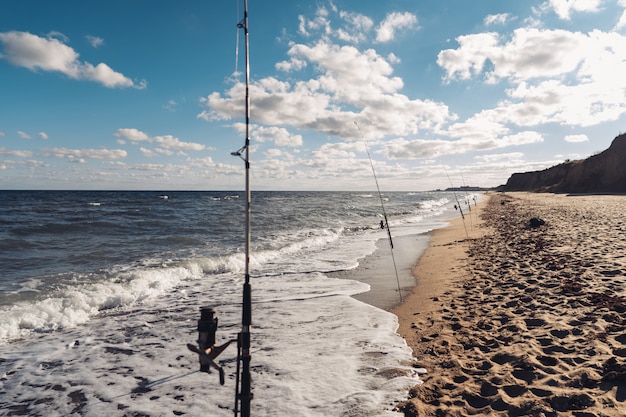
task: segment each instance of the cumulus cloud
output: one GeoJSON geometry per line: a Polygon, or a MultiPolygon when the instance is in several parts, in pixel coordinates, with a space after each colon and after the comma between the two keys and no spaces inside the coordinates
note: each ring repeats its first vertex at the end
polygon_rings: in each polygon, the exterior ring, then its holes
{"type": "Polygon", "coordinates": [[[116,131],[114,135],[118,137],[125,138],[132,141],[145,141],[149,140],[149,136],[145,133],[134,128],[121,128],[116,131]]]}
{"type": "Polygon", "coordinates": [[[373,29],[374,23],[372,19],[360,13],[346,12],[342,11],[338,13],[340,17],[345,23],[341,28],[337,30],[337,37],[341,40],[355,43],[365,41],[367,33],[373,29]]]}
{"type": "Polygon", "coordinates": [[[4,147],[0,147],[0,155],[5,156],[10,156],[14,157],[27,158],[32,156],[32,152],[31,151],[23,150],[12,150],[4,147]]]}
{"type": "Polygon", "coordinates": [[[330,8],[318,7],[314,18],[309,19],[303,15],[299,16],[299,26],[298,33],[306,37],[312,37],[316,35],[327,41],[334,40],[356,44],[367,40],[369,35],[373,30],[376,42],[383,43],[393,41],[401,30],[418,28],[418,19],[414,14],[407,12],[396,12],[390,13],[375,28],[375,23],[371,18],[360,13],[341,11],[332,4],[330,8]]]}
{"type": "Polygon", "coordinates": [[[447,72],[444,79],[448,82],[482,76],[486,83],[496,83],[505,79],[514,85],[505,91],[509,99],[501,101],[497,109],[499,120],[523,126],[531,126],[552,122],[576,126],[588,126],[616,119],[626,113],[625,98],[626,81],[620,74],[626,73],[626,37],[615,33],[608,33],[597,30],[587,33],[531,28],[516,29],[511,38],[504,38],[495,33],[476,34],[458,37],[459,48],[442,51],[438,57],[438,64],[447,72]]]}
{"type": "MultiPolygon", "coordinates": [[[[277,146],[298,147],[303,145],[303,139],[301,135],[294,135],[284,128],[273,126],[269,127],[259,126],[253,126],[251,134],[254,137],[255,141],[262,142],[274,142],[277,146]]],[[[245,133],[245,124],[241,123],[238,123],[233,127],[241,133],[245,133]]]]}
{"type": "Polygon", "coordinates": [[[479,150],[483,151],[543,142],[543,137],[540,133],[533,131],[524,131],[518,133],[497,137],[475,139],[469,138],[464,138],[457,140],[422,140],[424,139],[411,140],[399,139],[393,140],[383,145],[384,154],[391,159],[418,159],[431,158],[444,155],[460,154],[466,152],[479,150]]]}
{"type": "MultiPolygon", "coordinates": [[[[270,126],[289,126],[305,130],[313,130],[342,138],[355,140],[358,136],[353,121],[362,119],[368,127],[365,137],[383,137],[387,135],[404,135],[415,134],[421,129],[434,129],[446,122],[456,118],[444,104],[429,100],[412,99],[400,93],[404,82],[393,74],[393,67],[389,61],[371,49],[363,51],[348,45],[342,46],[322,40],[310,45],[293,43],[288,52],[290,59],[305,62],[316,70],[316,77],[292,83],[268,77],[251,84],[250,93],[255,98],[252,104],[255,120],[270,126]]],[[[243,112],[245,91],[243,83],[237,83],[223,94],[215,92],[204,98],[202,103],[208,108],[197,116],[208,120],[226,120],[237,117],[243,112]]]]}
{"type": "Polygon", "coordinates": [[[274,158],[279,157],[283,155],[283,152],[279,149],[271,148],[273,149],[270,149],[265,152],[265,156],[269,158],[274,158]]]}
{"type": "Polygon", "coordinates": [[[559,18],[566,20],[570,20],[572,12],[594,12],[598,11],[601,4],[602,4],[603,0],[549,0],[548,2],[544,3],[543,8],[552,8],[559,18]]]}
{"type": "Polygon", "coordinates": [[[32,137],[30,135],[23,131],[17,131],[18,136],[22,139],[31,139],[32,137]]]}
{"type": "Polygon", "coordinates": [[[158,148],[151,150],[153,156],[154,152],[162,154],[168,154],[171,149],[183,151],[188,150],[199,151],[205,149],[204,145],[198,143],[188,142],[184,142],[177,138],[171,135],[151,136],[135,128],[122,128],[115,131],[114,135],[121,138],[126,139],[134,143],[143,141],[157,144],[158,148]]]}
{"type": "Polygon", "coordinates": [[[112,160],[124,158],[127,156],[127,152],[123,150],[93,149],[70,149],[63,147],[59,148],[44,149],[44,154],[49,157],[63,158],[75,162],[83,163],[88,159],[112,160]]]}
{"type": "Polygon", "coordinates": [[[202,150],[206,147],[204,145],[197,143],[180,141],[179,139],[171,135],[165,135],[161,136],[156,136],[152,138],[152,141],[159,144],[161,146],[166,149],[189,150],[198,151],[202,150]]]}
{"type": "Polygon", "coordinates": [[[46,71],[59,72],[73,79],[93,81],[101,84],[109,88],[124,88],[128,87],[145,88],[147,83],[143,81],[137,83],[103,63],[94,65],[79,60],[79,54],[72,48],[63,43],[66,39],[59,39],[52,37],[45,38],[26,32],[11,31],[0,33],[0,41],[3,45],[3,51],[0,55],[0,58],[4,59],[16,66],[23,67],[34,71],[41,70],[46,71]]]}
{"type": "Polygon", "coordinates": [[[508,78],[516,80],[557,76],[574,71],[581,61],[587,61],[593,45],[593,35],[586,35],[579,32],[571,32],[563,30],[544,30],[533,28],[522,28],[515,30],[511,39],[502,38],[496,33],[484,33],[460,36],[457,40],[460,48],[445,50],[439,53],[437,62],[446,72],[446,80],[467,79],[482,73],[488,61],[493,65],[493,69],[485,74],[485,79],[496,82],[501,79],[508,78]]]}
{"type": "Polygon", "coordinates": [[[396,12],[388,14],[376,29],[376,41],[382,43],[389,42],[395,39],[395,37],[398,31],[404,29],[410,29],[416,27],[418,23],[417,17],[413,14],[408,12],[396,12]]]}
{"type": "Polygon", "coordinates": [[[39,134],[38,134],[40,138],[44,140],[48,140],[49,137],[48,136],[45,132],[39,132],[39,134]]]}

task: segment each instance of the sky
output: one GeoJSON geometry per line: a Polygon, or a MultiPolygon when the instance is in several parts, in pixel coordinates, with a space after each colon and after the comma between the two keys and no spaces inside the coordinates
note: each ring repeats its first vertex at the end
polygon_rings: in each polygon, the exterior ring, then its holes
{"type": "MultiPolygon", "coordinates": [[[[252,190],[376,190],[376,178],[382,191],[419,191],[465,185],[489,187],[504,184],[512,173],[544,169],[567,160],[583,159],[604,150],[626,127],[626,0],[386,0],[280,0],[266,1],[248,0],[251,123],[250,128],[250,185],[252,190]]],[[[169,190],[242,190],[245,186],[244,161],[231,153],[245,145],[245,32],[236,26],[243,18],[243,0],[114,0],[86,2],[82,0],[22,0],[3,2],[0,14],[0,189],[169,190]]]]}

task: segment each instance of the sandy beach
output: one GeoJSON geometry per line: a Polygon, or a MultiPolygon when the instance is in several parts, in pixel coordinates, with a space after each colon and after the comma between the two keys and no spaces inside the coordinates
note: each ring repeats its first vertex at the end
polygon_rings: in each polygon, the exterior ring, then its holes
{"type": "Polygon", "coordinates": [[[428,373],[420,378],[425,382],[409,391],[410,399],[398,408],[408,416],[465,416],[469,415],[536,416],[626,416],[626,251],[624,211],[626,196],[577,196],[520,193],[492,194],[488,196],[471,215],[454,220],[449,228],[434,230],[430,244],[414,271],[418,283],[413,293],[392,312],[399,317],[399,332],[413,349],[417,367],[427,368],[428,373]]]}

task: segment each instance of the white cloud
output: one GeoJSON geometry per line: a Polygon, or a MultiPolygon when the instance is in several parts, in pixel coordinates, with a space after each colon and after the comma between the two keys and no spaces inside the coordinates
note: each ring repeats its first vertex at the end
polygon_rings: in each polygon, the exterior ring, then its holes
{"type": "MultiPolygon", "coordinates": [[[[587,33],[546,29],[541,25],[520,28],[509,34],[490,32],[459,36],[458,48],[441,51],[437,62],[444,71],[444,79],[447,83],[477,78],[484,83],[506,85],[498,102],[461,121],[444,103],[411,98],[402,93],[403,81],[394,75],[393,64],[399,61],[390,55],[385,58],[373,49],[362,49],[332,41],[341,38],[331,25],[330,9],[318,14],[314,22],[301,18],[302,32],[310,36],[316,30],[323,32],[317,42],[307,43],[290,42],[289,59],[276,65],[278,69],[295,72],[305,68],[313,75],[300,81],[284,81],[269,77],[253,82],[250,92],[253,97],[252,109],[256,123],[274,127],[253,136],[258,142],[271,142],[281,128],[286,136],[292,128],[357,142],[361,134],[353,127],[356,120],[362,128],[362,134],[367,140],[395,139],[374,146],[378,153],[390,159],[421,159],[461,153],[490,151],[540,143],[545,139],[537,127],[549,123],[577,126],[587,126],[617,119],[626,112],[626,79],[619,74],[626,73],[626,39],[618,34],[596,31],[587,33]]],[[[285,162],[280,167],[286,174],[290,164],[312,168],[340,169],[335,161],[356,161],[355,150],[331,144],[312,151],[311,160],[285,161],[291,155],[283,149],[271,149],[266,156],[285,162]]],[[[224,93],[213,93],[202,101],[208,109],[197,116],[209,120],[227,120],[240,117],[243,112],[244,85],[237,83],[224,93]]],[[[505,24],[516,18],[507,14],[486,16],[485,25],[505,24]]],[[[524,154],[510,152],[500,159],[522,159],[524,154]]],[[[571,11],[583,11],[579,6],[572,5],[571,11]]]]}
{"type": "Polygon", "coordinates": [[[425,140],[421,139],[413,140],[398,139],[387,142],[383,147],[385,156],[391,159],[418,159],[431,158],[446,155],[460,154],[472,151],[484,151],[543,142],[543,138],[540,133],[532,131],[523,131],[521,132],[509,135],[478,138],[464,138],[457,140],[450,141],[442,140],[425,140]]]}
{"type": "Polygon", "coordinates": [[[614,30],[618,31],[624,29],[622,28],[626,27],[626,9],[622,14],[618,22],[614,28],[614,30]]]}
{"type": "MultiPolygon", "coordinates": [[[[189,165],[189,166],[193,167],[208,168],[212,168],[216,166],[217,165],[211,157],[209,156],[210,157],[192,159],[192,158],[188,159],[189,165]]],[[[240,169],[237,170],[240,172],[240,169]]]]}
{"type": "Polygon", "coordinates": [[[93,46],[91,47],[97,48],[103,45],[104,43],[104,39],[102,39],[102,38],[90,35],[86,35],[86,38],[88,42],[93,46]]]}
{"type": "Polygon", "coordinates": [[[444,69],[446,73],[445,80],[450,81],[458,78],[462,80],[469,79],[474,76],[482,73],[489,54],[496,50],[500,36],[494,32],[459,36],[456,40],[460,46],[456,49],[449,49],[441,51],[438,55],[437,64],[444,69]]]}
{"type": "Polygon", "coordinates": [[[26,133],[27,132],[21,131],[17,131],[18,136],[22,139],[31,139],[31,136],[26,133]]]}
{"type": "Polygon", "coordinates": [[[575,126],[588,126],[617,119],[626,112],[626,81],[621,74],[626,73],[626,37],[616,33],[609,33],[596,30],[586,34],[561,30],[543,30],[532,28],[523,28],[515,31],[511,39],[505,40],[494,33],[463,36],[458,39],[460,45],[459,49],[442,51],[439,55],[438,62],[446,72],[445,79],[449,82],[453,80],[464,80],[483,75],[486,84],[507,80],[514,86],[505,92],[510,99],[501,101],[495,110],[501,123],[511,123],[521,126],[532,126],[553,122],[575,126]],[[491,63],[489,70],[485,70],[487,61],[491,63]]]}
{"type": "Polygon", "coordinates": [[[501,25],[505,24],[510,18],[510,16],[507,12],[502,14],[495,14],[486,16],[484,20],[484,24],[487,26],[494,25],[498,24],[501,25]]]}
{"type": "Polygon", "coordinates": [[[198,151],[202,150],[206,147],[204,145],[197,143],[180,141],[179,139],[171,135],[165,135],[161,136],[156,136],[151,139],[158,144],[167,149],[187,150],[191,150],[198,151]]]}
{"type": "Polygon", "coordinates": [[[152,157],[157,156],[157,153],[150,149],[142,147],[140,147],[140,152],[146,157],[152,157]]]}
{"type": "Polygon", "coordinates": [[[145,141],[149,140],[149,136],[143,132],[137,129],[133,128],[121,128],[116,131],[114,135],[120,137],[125,138],[132,141],[145,141]]]}
{"type": "Polygon", "coordinates": [[[408,12],[395,12],[387,15],[385,19],[380,23],[376,30],[376,41],[382,43],[393,41],[398,31],[404,29],[410,29],[416,27],[418,23],[417,17],[413,14],[408,12]]]}
{"type": "Polygon", "coordinates": [[[366,40],[367,33],[371,31],[374,25],[374,23],[372,19],[362,14],[346,12],[343,11],[339,13],[340,18],[345,21],[345,25],[336,31],[336,35],[341,41],[356,43],[366,40]]]}
{"type": "Polygon", "coordinates": [[[570,20],[572,12],[594,12],[598,11],[601,4],[602,4],[603,0],[548,0],[550,1],[544,4],[543,8],[551,7],[560,18],[566,20],[570,20]]]}
{"type": "Polygon", "coordinates": [[[564,137],[565,142],[575,143],[586,142],[590,139],[584,134],[580,134],[576,135],[568,135],[564,137]]]}
{"type": "MultiPolygon", "coordinates": [[[[353,122],[357,120],[368,126],[366,137],[379,137],[390,135],[412,135],[423,129],[435,129],[444,123],[456,118],[444,104],[428,100],[411,99],[398,91],[403,88],[403,81],[398,77],[393,76],[393,67],[387,60],[372,49],[361,51],[351,46],[340,46],[324,40],[311,45],[293,43],[288,52],[292,60],[304,61],[316,70],[316,77],[293,83],[281,81],[274,78],[264,78],[251,85],[250,94],[255,98],[252,104],[255,120],[270,126],[289,126],[305,130],[315,130],[326,134],[353,140],[358,137],[353,122]]],[[[197,116],[208,120],[225,120],[240,116],[243,111],[244,84],[238,83],[222,95],[216,92],[211,94],[202,101],[209,108],[197,116]]]]}
{"type": "MultiPolygon", "coordinates": [[[[332,3],[330,9],[322,6],[318,8],[314,19],[308,19],[304,16],[299,16],[299,26],[298,33],[306,37],[319,36],[321,40],[328,41],[332,39],[355,44],[366,41],[368,36],[374,28],[374,23],[371,18],[359,13],[340,11],[332,3]],[[333,24],[339,24],[336,29],[333,24]]],[[[414,14],[407,12],[394,12],[387,15],[383,21],[374,29],[375,37],[377,42],[383,43],[393,41],[399,31],[418,27],[418,19],[414,14]]]]}
{"type": "Polygon", "coordinates": [[[92,149],[70,149],[62,147],[58,148],[45,149],[44,152],[46,156],[50,156],[58,158],[64,158],[77,162],[84,163],[86,159],[94,159],[111,160],[123,158],[127,157],[127,152],[123,150],[92,149]]]}
{"type": "Polygon", "coordinates": [[[304,36],[310,36],[313,34],[310,32],[320,32],[327,36],[331,35],[332,31],[330,26],[330,22],[328,18],[330,12],[324,7],[319,7],[314,18],[310,20],[303,16],[302,15],[298,17],[299,21],[299,33],[304,36]]]}
{"type": "Polygon", "coordinates": [[[283,155],[283,152],[279,149],[274,148],[270,149],[265,152],[265,156],[269,158],[274,158],[279,157],[283,155]]]}
{"type": "Polygon", "coordinates": [[[155,143],[161,146],[158,148],[151,151],[163,154],[168,154],[168,149],[182,150],[180,151],[187,150],[199,151],[205,149],[204,145],[197,143],[180,141],[178,138],[171,135],[164,135],[152,137],[145,133],[135,128],[120,128],[114,134],[115,136],[127,139],[133,142],[145,141],[151,143],[155,143]]]}
{"type": "Polygon", "coordinates": [[[4,46],[4,51],[0,56],[14,65],[35,71],[39,70],[59,72],[73,79],[94,81],[110,88],[118,87],[122,88],[129,87],[146,88],[145,80],[135,84],[131,79],[112,69],[104,63],[100,63],[95,66],[87,62],[81,62],[76,51],[59,40],[51,37],[45,38],[26,32],[11,31],[0,33],[0,41],[4,46]]]}
{"type": "Polygon", "coordinates": [[[496,33],[484,33],[461,36],[457,39],[460,47],[454,50],[448,49],[439,53],[437,62],[446,72],[446,80],[461,79],[468,79],[483,72],[486,63],[491,62],[494,68],[485,75],[485,79],[491,82],[506,78],[519,80],[557,76],[575,71],[581,61],[588,59],[591,46],[590,37],[579,32],[571,32],[563,30],[543,30],[532,28],[522,28],[514,31],[513,36],[508,42],[500,43],[503,39],[496,33]]]}
{"type": "Polygon", "coordinates": [[[40,138],[44,140],[48,140],[49,139],[48,135],[44,132],[39,132],[39,134],[38,134],[40,138]]]}
{"type": "Polygon", "coordinates": [[[0,155],[5,156],[11,156],[16,157],[27,158],[32,156],[32,152],[31,151],[21,150],[11,150],[4,147],[0,147],[0,155]]]}
{"type": "Polygon", "coordinates": [[[0,137],[4,137],[6,135],[5,132],[0,131],[0,137]]]}
{"type": "Polygon", "coordinates": [[[618,5],[623,8],[625,9],[622,13],[618,22],[613,29],[613,30],[618,31],[626,27],[626,0],[618,0],[618,5]]]}
{"type": "Polygon", "coordinates": [[[281,146],[298,147],[303,145],[303,139],[301,135],[292,135],[287,129],[273,126],[273,127],[254,126],[252,135],[256,141],[261,142],[271,141],[277,145],[275,146],[281,146]]]}

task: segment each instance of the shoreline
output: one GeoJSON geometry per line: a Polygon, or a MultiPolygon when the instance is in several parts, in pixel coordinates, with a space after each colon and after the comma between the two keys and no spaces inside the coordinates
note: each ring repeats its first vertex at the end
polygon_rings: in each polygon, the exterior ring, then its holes
{"type": "Polygon", "coordinates": [[[400,287],[403,301],[413,291],[416,285],[416,280],[413,269],[419,258],[429,245],[430,237],[430,232],[420,234],[394,237],[394,254],[393,259],[390,253],[389,241],[385,238],[379,239],[376,243],[376,248],[374,252],[360,259],[358,267],[353,269],[328,273],[327,276],[334,278],[355,280],[369,285],[370,289],[365,292],[353,295],[351,297],[368,304],[386,311],[390,311],[401,303],[398,287],[400,287]],[[397,269],[397,280],[395,273],[397,269]]]}
{"type": "Polygon", "coordinates": [[[432,241],[414,269],[418,284],[404,302],[390,311],[398,317],[398,332],[413,350],[416,366],[429,372],[419,377],[424,383],[409,390],[408,400],[398,406],[405,416],[525,415],[536,416],[623,416],[626,408],[626,249],[626,223],[623,219],[624,196],[577,196],[519,193],[490,193],[479,203],[480,221],[475,221],[467,235],[460,218],[450,221],[450,226],[432,231],[432,241]],[[546,224],[532,228],[531,218],[541,218],[546,224]]]}
{"type": "MultiPolygon", "coordinates": [[[[419,352],[424,349],[422,343],[430,327],[435,324],[432,314],[441,307],[440,297],[446,293],[451,293],[454,289],[456,284],[470,277],[471,273],[467,266],[467,238],[472,239],[484,233],[479,219],[484,207],[490,200],[491,196],[487,194],[470,213],[465,214],[466,220],[461,216],[448,220],[448,225],[431,231],[429,244],[419,257],[412,270],[416,284],[405,298],[403,303],[396,305],[389,311],[398,317],[398,326],[397,333],[401,335],[412,349],[416,358],[419,352]]],[[[427,363],[421,362],[419,366],[428,369],[427,363]]]]}

